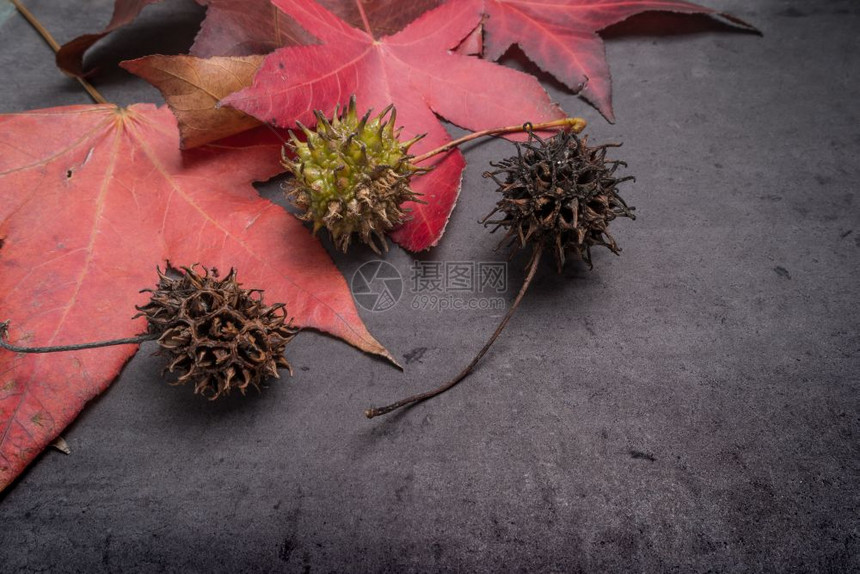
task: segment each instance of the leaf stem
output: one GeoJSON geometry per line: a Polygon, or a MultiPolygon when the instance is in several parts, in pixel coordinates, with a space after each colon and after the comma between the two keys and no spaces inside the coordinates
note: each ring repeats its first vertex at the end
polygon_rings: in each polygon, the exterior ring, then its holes
{"type": "Polygon", "coordinates": [[[575,133],[579,133],[585,128],[587,124],[586,120],[576,117],[568,117],[544,123],[533,124],[529,122],[521,125],[509,126],[478,131],[454,140],[414,158],[411,162],[416,163],[424,161],[438,154],[446,152],[472,140],[486,136],[531,131],[539,131],[556,128],[561,128],[575,133]]]}
{"type": "Polygon", "coordinates": [[[7,342],[6,337],[9,322],[0,322],[0,347],[9,351],[20,353],[48,353],[80,350],[127,344],[137,344],[158,338],[155,334],[146,333],[132,337],[79,344],[55,346],[37,347],[27,347],[14,345],[7,342]]]}
{"type": "Polygon", "coordinates": [[[534,277],[542,254],[542,245],[537,245],[534,250],[528,269],[527,275],[517,296],[510,308],[490,338],[468,366],[453,379],[435,389],[409,397],[380,408],[370,408],[365,411],[365,417],[372,418],[387,414],[397,409],[423,401],[441,394],[455,386],[470,374],[476,365],[491,347],[505,327],[522,300],[534,277]]]}
{"type": "MultiPolygon", "coordinates": [[[[28,9],[18,0],[9,0],[18,11],[49,45],[55,53],[59,51],[60,46],[50,33],[28,9]]],[[[82,77],[76,76],[77,80],[95,102],[101,104],[105,104],[109,102],[97,91],[95,87],[82,77]]]]}

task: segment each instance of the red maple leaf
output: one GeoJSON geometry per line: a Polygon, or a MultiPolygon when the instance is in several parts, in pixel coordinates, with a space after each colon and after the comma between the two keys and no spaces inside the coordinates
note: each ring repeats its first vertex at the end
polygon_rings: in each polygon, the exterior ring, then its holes
{"type": "Polygon", "coordinates": [[[751,26],[738,19],[695,4],[676,0],[476,0],[482,3],[488,17],[484,23],[485,57],[495,60],[501,57],[513,44],[517,44],[532,61],[570,88],[592,102],[608,120],[615,121],[611,101],[611,79],[603,42],[596,32],[636,14],[648,11],[667,11],[690,14],[696,13],[718,15],[739,26],[754,30],[751,26]]]}
{"type": "MultiPolygon", "coordinates": [[[[140,289],[156,285],[156,265],[198,263],[225,271],[234,266],[245,288],[264,288],[267,303],[283,302],[296,324],[329,332],[364,350],[392,359],[386,350],[369,334],[358,316],[345,281],[317,240],[312,239],[305,227],[283,209],[259,196],[250,183],[279,173],[279,142],[251,133],[180,154],[176,121],[166,107],[136,105],[126,109],[102,105],[65,107],[0,116],[0,302],[0,319],[10,321],[9,340],[22,345],[58,345],[129,336],[145,331],[143,319],[131,320],[135,305],[146,301],[140,289]]],[[[78,413],[86,402],[107,388],[137,346],[125,346],[43,355],[24,355],[0,351],[0,489],[7,485],[78,413]]]]}
{"type": "MultiPolygon", "coordinates": [[[[380,110],[393,103],[397,110],[397,124],[404,126],[403,139],[422,133],[428,135],[411,149],[417,156],[450,140],[434,113],[460,126],[476,130],[529,121],[538,122],[561,118],[564,114],[552,102],[534,77],[472,57],[451,52],[479,25],[482,17],[480,2],[451,2],[429,11],[398,32],[388,36],[377,36],[365,16],[363,30],[353,27],[312,0],[275,0],[274,4],[319,39],[320,45],[284,47],[267,56],[252,86],[221,101],[269,123],[287,128],[297,121],[312,122],[312,111],[319,108],[330,114],[337,104],[344,105],[352,93],[357,96],[359,107],[380,110]]],[[[455,151],[436,161],[433,172],[414,178],[414,189],[423,195],[424,204],[410,204],[413,219],[391,235],[404,248],[417,251],[437,244],[458,195],[464,162],[461,154],[455,151]]],[[[354,4],[361,14],[364,9],[360,2],[354,4]]]]}

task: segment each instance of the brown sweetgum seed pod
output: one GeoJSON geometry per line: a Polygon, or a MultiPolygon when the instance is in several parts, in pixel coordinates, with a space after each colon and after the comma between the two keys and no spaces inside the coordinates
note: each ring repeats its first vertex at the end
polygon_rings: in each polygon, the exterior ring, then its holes
{"type": "Polygon", "coordinates": [[[155,337],[160,348],[159,353],[168,355],[170,360],[164,371],[181,373],[173,384],[192,383],[196,392],[213,400],[236,389],[243,394],[250,387],[258,388],[267,377],[278,377],[279,366],[293,371],[284,356],[284,349],[298,331],[289,324],[284,304],[265,306],[261,290],[244,290],[236,280],[234,268],[220,280],[216,270],[203,268],[203,274],[198,274],[193,267],[183,267],[179,278],[173,278],[158,270],[159,282],[155,289],[143,290],[151,293],[150,302],[138,308],[136,317],[143,316],[147,321],[149,334],[155,337]]]}
{"type": "Polygon", "coordinates": [[[619,166],[626,166],[625,162],[606,159],[607,149],[619,145],[610,143],[589,148],[586,136],[579,138],[575,133],[562,131],[545,140],[530,130],[528,142],[517,144],[517,155],[492,164],[497,170],[483,173],[495,181],[502,196],[491,213],[482,222],[507,229],[506,239],[515,250],[528,244],[540,245],[554,253],[559,273],[563,267],[567,251],[575,252],[592,268],[591,246],[602,245],[618,255],[621,251],[608,229],[610,221],[620,216],[636,219],[633,211],[618,194],[617,186],[624,181],[633,180],[632,176],[617,178],[615,173],[619,166]],[[495,214],[501,214],[500,218],[490,221],[495,214]]]}

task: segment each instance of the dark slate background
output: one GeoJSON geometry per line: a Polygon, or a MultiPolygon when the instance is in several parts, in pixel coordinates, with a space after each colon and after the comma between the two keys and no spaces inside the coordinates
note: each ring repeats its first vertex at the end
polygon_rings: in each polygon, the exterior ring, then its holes
{"type": "MultiPolygon", "coordinates": [[[[7,572],[185,571],[388,572],[845,572],[858,570],[858,412],[860,207],[855,199],[860,173],[860,4],[854,1],[708,0],[759,27],[765,36],[734,32],[700,17],[641,17],[606,32],[618,123],[612,125],[546,75],[543,83],[568,112],[586,117],[594,141],[624,141],[622,152],[638,182],[623,189],[640,218],[612,224],[624,255],[597,252],[594,271],[571,263],[560,278],[546,265],[510,326],[475,373],[454,391],[394,417],[368,422],[361,411],[436,384],[466,364],[499,320],[500,311],[415,311],[407,297],[387,313],[362,313],[370,329],[406,366],[404,374],[322,334],[305,332],[287,349],[297,375],[246,399],[209,403],[158,378],[163,363],[148,343],[111,388],[64,433],[73,453],[46,452],[0,498],[0,570],[7,572]]],[[[99,45],[88,60],[105,71],[95,84],[118,104],[162,100],[150,85],[112,69],[115,62],[151,52],[186,50],[204,13],[194,3],[175,1],[147,9],[135,25],[99,45]]],[[[25,22],[0,5],[1,111],[8,112],[89,101],[82,89],[56,71],[50,51],[25,22]]],[[[511,144],[495,141],[468,147],[463,192],[441,246],[420,258],[431,261],[500,261],[495,237],[476,223],[494,202],[494,191],[481,176],[489,160],[511,154],[511,144]]],[[[27,3],[62,42],[108,21],[112,3],[31,0],[27,3]]],[[[347,278],[374,254],[361,250],[334,259],[347,278]]],[[[394,248],[386,258],[407,278],[413,256],[394,248]]],[[[522,279],[522,258],[511,266],[508,302],[522,279]]],[[[260,192],[279,201],[278,182],[269,182],[260,192]]],[[[530,66],[514,51],[507,65],[530,66]]]]}

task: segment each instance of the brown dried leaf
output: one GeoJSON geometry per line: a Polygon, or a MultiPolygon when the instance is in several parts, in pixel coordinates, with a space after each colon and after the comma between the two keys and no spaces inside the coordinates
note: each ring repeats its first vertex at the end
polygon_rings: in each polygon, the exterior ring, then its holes
{"type": "Polygon", "coordinates": [[[261,123],[252,117],[235,109],[218,107],[217,102],[228,95],[250,85],[264,56],[223,57],[201,58],[190,56],[172,56],[154,55],[120,63],[123,68],[141,77],[159,89],[178,121],[182,148],[187,149],[206,144],[257,126],[261,123]]]}

